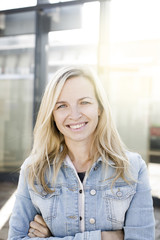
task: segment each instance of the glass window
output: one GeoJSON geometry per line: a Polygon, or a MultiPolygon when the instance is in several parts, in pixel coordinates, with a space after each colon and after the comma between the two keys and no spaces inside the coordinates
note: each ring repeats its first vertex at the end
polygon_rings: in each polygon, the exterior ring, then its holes
{"type": "Polygon", "coordinates": [[[49,72],[52,76],[52,73],[62,66],[68,65],[79,64],[88,64],[96,67],[97,63],[98,39],[99,33],[98,35],[99,27],[99,2],[94,2],[92,3],[87,3],[83,4],[81,14],[82,14],[81,19],[82,19],[81,24],[81,28],[77,29],[58,31],[54,31],[49,33],[49,72]]]}
{"type": "Polygon", "coordinates": [[[73,1],[73,2],[78,0],[40,0],[40,1],[52,3],[65,2],[73,1]]]}
{"type": "Polygon", "coordinates": [[[33,35],[28,35],[26,36],[21,36],[0,38],[0,117],[0,171],[10,171],[11,169],[15,169],[19,167],[29,153],[31,149],[32,137],[32,116],[33,94],[33,87],[34,55],[34,44],[35,40],[33,35]]]}
{"type": "Polygon", "coordinates": [[[150,128],[155,126],[160,128],[160,96],[159,92],[160,86],[160,47],[160,27],[159,29],[160,16],[159,12],[160,6],[160,0],[120,0],[112,0],[110,6],[110,56],[108,70],[109,68],[109,80],[107,83],[107,93],[108,91],[110,101],[113,107],[114,117],[121,135],[124,141],[130,149],[140,152],[146,161],[150,160],[152,154],[156,156],[159,154],[159,162],[160,160],[160,136],[156,138],[158,148],[156,152],[151,150],[150,141],[150,128]]]}
{"type": "Polygon", "coordinates": [[[24,1],[20,0],[11,0],[13,1],[9,0],[4,0],[6,1],[1,1],[0,6],[0,10],[12,9],[19,8],[27,7],[36,5],[37,4],[37,0],[22,0],[24,1]]]}

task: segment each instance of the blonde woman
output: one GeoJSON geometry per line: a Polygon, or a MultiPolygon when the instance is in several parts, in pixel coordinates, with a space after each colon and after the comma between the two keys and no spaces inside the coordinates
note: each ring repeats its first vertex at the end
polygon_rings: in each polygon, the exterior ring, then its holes
{"type": "Polygon", "coordinates": [[[15,204],[10,221],[9,240],[31,239],[76,240],[110,240],[108,239],[117,240],[154,240],[154,221],[152,200],[146,166],[140,155],[127,151],[124,146],[115,127],[112,119],[109,105],[103,89],[98,78],[89,68],[77,67],[66,67],[57,71],[54,76],[53,80],[48,83],[41,104],[34,131],[34,142],[32,151],[29,157],[22,166],[20,175],[15,204]]]}

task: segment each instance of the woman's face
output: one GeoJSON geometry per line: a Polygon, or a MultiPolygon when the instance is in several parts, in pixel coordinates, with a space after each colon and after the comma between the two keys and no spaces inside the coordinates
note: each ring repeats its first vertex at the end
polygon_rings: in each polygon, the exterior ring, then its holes
{"type": "Polygon", "coordinates": [[[53,112],[54,118],[56,125],[59,130],[64,136],[66,145],[68,141],[80,142],[81,141],[86,142],[90,141],[93,135],[98,123],[99,109],[98,103],[95,95],[94,88],[90,81],[87,78],[79,76],[80,77],[74,77],[66,81],[63,87],[56,104],[53,112]]]}

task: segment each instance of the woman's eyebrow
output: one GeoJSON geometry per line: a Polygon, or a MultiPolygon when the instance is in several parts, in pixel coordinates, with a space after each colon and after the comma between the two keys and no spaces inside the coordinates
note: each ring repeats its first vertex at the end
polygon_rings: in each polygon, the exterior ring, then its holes
{"type": "Polygon", "coordinates": [[[63,104],[67,102],[65,101],[60,101],[56,102],[56,104],[63,104]]]}
{"type": "Polygon", "coordinates": [[[78,99],[81,100],[88,98],[91,99],[94,99],[92,98],[87,96],[82,98],[78,99]]]}
{"type": "MultiPolygon", "coordinates": [[[[86,96],[87,97],[83,97],[79,99],[77,100],[79,101],[83,100],[87,98],[88,98],[92,100],[93,98],[86,96]]],[[[63,100],[61,101],[56,102],[56,104],[63,104],[68,102],[63,100]]]]}

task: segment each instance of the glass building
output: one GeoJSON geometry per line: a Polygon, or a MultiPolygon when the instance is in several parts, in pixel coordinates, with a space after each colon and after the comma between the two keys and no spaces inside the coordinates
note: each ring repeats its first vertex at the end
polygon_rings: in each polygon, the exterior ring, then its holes
{"type": "Polygon", "coordinates": [[[139,152],[146,161],[160,162],[160,96],[159,92],[160,82],[160,32],[158,24],[160,20],[159,10],[160,6],[159,1],[153,0],[145,1],[139,0],[81,1],[49,1],[45,0],[29,1],[20,1],[5,1],[0,7],[0,175],[18,172],[21,164],[29,154],[32,146],[32,133],[39,106],[46,83],[52,78],[54,72],[60,67],[71,64],[87,64],[96,69],[108,95],[113,112],[113,116],[119,132],[123,140],[130,150],[139,152]],[[143,8],[145,3],[145,12],[143,8]],[[127,13],[125,10],[127,5],[127,13]]]}

